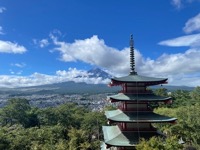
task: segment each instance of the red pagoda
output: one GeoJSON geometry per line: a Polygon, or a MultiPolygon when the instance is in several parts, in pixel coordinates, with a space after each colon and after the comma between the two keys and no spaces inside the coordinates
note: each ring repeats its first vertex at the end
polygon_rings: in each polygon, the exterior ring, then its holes
{"type": "Polygon", "coordinates": [[[127,76],[116,78],[112,78],[111,81],[110,86],[122,86],[122,91],[116,95],[110,96],[108,98],[111,103],[118,102],[118,110],[106,111],[105,114],[107,118],[109,126],[103,126],[104,142],[106,149],[114,149],[121,150],[134,149],[139,142],[140,138],[148,139],[154,136],[160,136],[164,137],[164,134],[160,133],[155,127],[153,127],[152,123],[165,123],[163,122],[174,123],[176,120],[176,118],[172,118],[154,113],[150,105],[153,102],[162,102],[166,103],[171,102],[171,97],[167,97],[159,96],[155,95],[151,90],[148,90],[148,86],[163,84],[167,83],[167,78],[157,78],[149,77],[138,75],[135,70],[134,49],[133,38],[131,34],[130,45],[130,74],[127,76]]]}

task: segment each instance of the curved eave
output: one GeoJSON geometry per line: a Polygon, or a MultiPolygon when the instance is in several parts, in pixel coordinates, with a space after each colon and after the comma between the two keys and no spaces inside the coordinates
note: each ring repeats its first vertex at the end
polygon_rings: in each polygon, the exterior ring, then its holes
{"type": "Polygon", "coordinates": [[[103,126],[104,141],[108,146],[125,147],[135,147],[139,142],[140,138],[148,139],[152,137],[153,136],[160,136],[164,137],[165,136],[155,131],[150,132],[150,131],[141,132],[143,131],[138,132],[136,131],[131,131],[125,132],[127,131],[121,131],[118,126],[103,126]]]}
{"type": "Polygon", "coordinates": [[[167,83],[167,80],[169,79],[165,78],[159,78],[149,77],[137,75],[128,75],[128,76],[116,78],[116,77],[111,79],[111,80],[113,83],[114,84],[129,83],[144,83],[146,85],[154,85],[167,83]]]}
{"type": "Polygon", "coordinates": [[[124,101],[129,101],[133,102],[135,101],[139,102],[138,101],[142,102],[157,101],[157,102],[164,101],[168,101],[172,99],[171,97],[167,97],[159,96],[152,94],[127,94],[119,93],[119,94],[111,96],[108,96],[108,98],[111,102],[124,101]]]}
{"type": "Polygon", "coordinates": [[[138,123],[136,122],[143,123],[160,123],[165,122],[174,123],[177,119],[178,118],[174,118],[162,115],[157,114],[153,112],[124,112],[118,109],[119,110],[106,111],[105,114],[108,120],[112,122],[123,122],[138,123]]]}

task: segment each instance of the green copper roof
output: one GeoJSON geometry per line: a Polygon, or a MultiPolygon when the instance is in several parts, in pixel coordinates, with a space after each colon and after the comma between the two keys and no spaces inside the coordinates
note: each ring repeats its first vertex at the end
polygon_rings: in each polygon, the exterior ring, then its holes
{"type": "Polygon", "coordinates": [[[158,78],[150,77],[142,76],[135,74],[130,74],[130,75],[123,77],[115,78],[117,77],[113,78],[112,77],[112,81],[123,82],[127,82],[131,83],[129,82],[135,83],[133,82],[137,83],[136,82],[142,83],[140,82],[144,83],[148,82],[149,83],[159,82],[159,84],[163,83],[167,81],[167,78],[158,78]]]}
{"type": "Polygon", "coordinates": [[[118,109],[119,110],[106,111],[105,114],[108,119],[113,121],[120,122],[149,122],[153,123],[158,122],[171,122],[177,120],[176,118],[173,118],[162,115],[157,114],[153,112],[124,112],[118,109]]]}
{"type": "Polygon", "coordinates": [[[108,96],[109,99],[119,101],[164,101],[172,99],[170,98],[172,97],[168,97],[158,96],[152,93],[153,94],[128,94],[120,93],[112,96],[108,96]]]}
{"type": "Polygon", "coordinates": [[[103,130],[104,138],[105,143],[110,145],[113,146],[121,147],[122,146],[136,146],[138,143],[140,138],[143,138],[148,139],[152,137],[153,136],[162,136],[164,135],[157,133],[159,132],[154,131],[150,132],[150,131],[141,132],[143,131],[136,132],[138,131],[120,131],[119,127],[117,126],[103,126],[103,130]]]}

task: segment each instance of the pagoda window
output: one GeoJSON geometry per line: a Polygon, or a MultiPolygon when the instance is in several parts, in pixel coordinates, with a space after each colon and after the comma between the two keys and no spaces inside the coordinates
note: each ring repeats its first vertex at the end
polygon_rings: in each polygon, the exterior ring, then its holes
{"type": "Polygon", "coordinates": [[[127,129],[127,123],[123,123],[125,122],[121,123],[118,123],[119,128],[124,131],[128,130],[127,129]]]}
{"type": "Polygon", "coordinates": [[[139,87],[131,86],[127,86],[127,88],[126,92],[129,93],[143,93],[147,90],[146,89],[145,87],[139,87]]]}
{"type": "Polygon", "coordinates": [[[125,109],[123,110],[127,110],[127,102],[125,102],[125,109]]]}
{"type": "Polygon", "coordinates": [[[126,110],[126,104],[125,103],[121,103],[123,104],[123,110],[126,110]]]}
{"type": "Polygon", "coordinates": [[[128,103],[124,102],[118,105],[118,109],[126,111],[127,109],[127,104],[128,103]]]}
{"type": "Polygon", "coordinates": [[[118,105],[118,109],[122,110],[126,110],[127,108],[127,106],[125,102],[122,103],[118,105]]]}
{"type": "Polygon", "coordinates": [[[145,84],[143,83],[127,83],[127,86],[137,86],[135,87],[141,86],[145,86],[145,84]]]}
{"type": "Polygon", "coordinates": [[[122,92],[125,93],[127,92],[127,84],[125,83],[123,84],[122,85],[122,92]]]}
{"type": "Polygon", "coordinates": [[[125,92],[125,86],[123,84],[122,88],[122,92],[125,92]]]}
{"type": "Polygon", "coordinates": [[[121,129],[122,130],[126,130],[126,124],[124,123],[119,123],[118,125],[121,129]]]}
{"type": "Polygon", "coordinates": [[[151,124],[149,123],[126,123],[127,130],[135,130],[139,129],[142,130],[151,130],[151,124]]]}
{"type": "Polygon", "coordinates": [[[123,110],[123,104],[119,104],[121,105],[118,105],[118,109],[123,110]]]}
{"type": "Polygon", "coordinates": [[[126,107],[127,109],[125,110],[147,110],[147,104],[143,103],[138,103],[140,104],[134,103],[126,105],[126,107]]]}
{"type": "Polygon", "coordinates": [[[116,123],[118,127],[122,130],[123,126],[122,128],[122,123],[116,123]]]}

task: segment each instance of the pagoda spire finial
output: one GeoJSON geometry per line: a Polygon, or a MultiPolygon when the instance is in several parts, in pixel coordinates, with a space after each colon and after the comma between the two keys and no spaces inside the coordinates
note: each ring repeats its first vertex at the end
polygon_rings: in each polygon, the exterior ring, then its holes
{"type": "Polygon", "coordinates": [[[135,70],[135,63],[134,50],[134,43],[133,36],[131,33],[130,40],[130,74],[132,75],[136,75],[137,73],[135,70]]]}

